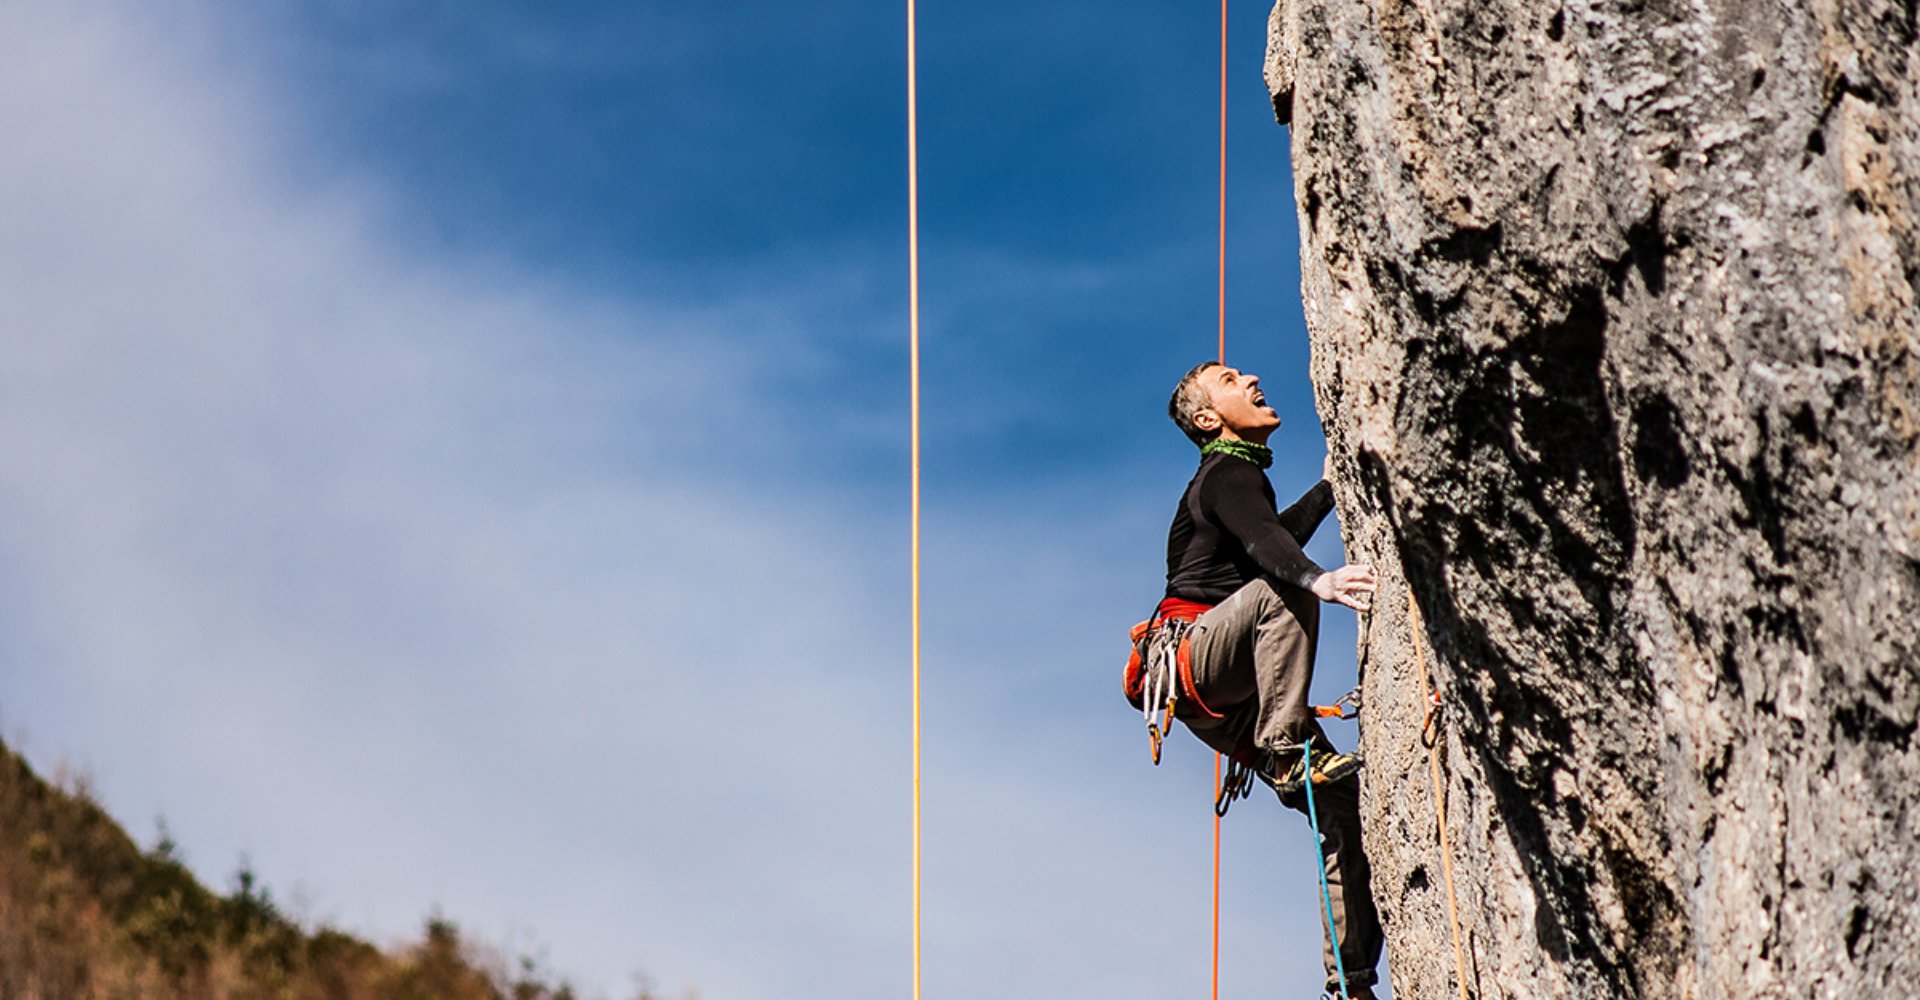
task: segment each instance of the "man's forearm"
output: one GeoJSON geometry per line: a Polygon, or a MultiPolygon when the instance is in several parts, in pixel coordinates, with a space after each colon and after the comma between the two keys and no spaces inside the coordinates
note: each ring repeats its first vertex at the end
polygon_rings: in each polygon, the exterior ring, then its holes
{"type": "Polygon", "coordinates": [[[1330,482],[1323,479],[1279,515],[1280,525],[1301,545],[1305,545],[1333,508],[1333,494],[1330,482]]]}

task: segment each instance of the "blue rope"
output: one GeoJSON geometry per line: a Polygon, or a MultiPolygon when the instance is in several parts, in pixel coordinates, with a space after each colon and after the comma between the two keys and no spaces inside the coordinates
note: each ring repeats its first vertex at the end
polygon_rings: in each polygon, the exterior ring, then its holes
{"type": "Polygon", "coordinates": [[[1310,744],[1311,736],[1302,741],[1302,766],[1309,820],[1316,839],[1316,853],[1319,863],[1319,881],[1327,922],[1327,930],[1335,957],[1341,1000],[1349,1000],[1343,961],[1340,951],[1338,935],[1330,893],[1324,850],[1324,842],[1319,829],[1314,802],[1310,744]]]}

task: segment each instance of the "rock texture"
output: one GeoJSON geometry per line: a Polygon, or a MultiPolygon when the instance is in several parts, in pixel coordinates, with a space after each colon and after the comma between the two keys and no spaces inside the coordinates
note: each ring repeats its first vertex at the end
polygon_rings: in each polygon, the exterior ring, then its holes
{"type": "Polygon", "coordinates": [[[1368,833],[1397,997],[1457,996],[1423,720],[1422,663],[1410,641],[1409,595],[1418,606],[1440,703],[1439,743],[1471,997],[1920,997],[1920,310],[1920,58],[1912,0],[1285,0],[1273,12],[1267,77],[1282,121],[1291,120],[1307,314],[1319,404],[1340,467],[1339,500],[1351,556],[1383,570],[1377,610],[1363,628],[1368,833]]]}

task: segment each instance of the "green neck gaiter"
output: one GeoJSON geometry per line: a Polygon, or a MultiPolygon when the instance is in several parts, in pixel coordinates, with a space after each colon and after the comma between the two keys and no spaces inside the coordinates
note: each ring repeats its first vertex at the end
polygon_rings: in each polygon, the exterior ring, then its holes
{"type": "Polygon", "coordinates": [[[1201,451],[1203,455],[1224,454],[1250,462],[1264,470],[1272,466],[1272,451],[1268,446],[1235,439],[1216,438],[1202,446],[1201,451]]]}

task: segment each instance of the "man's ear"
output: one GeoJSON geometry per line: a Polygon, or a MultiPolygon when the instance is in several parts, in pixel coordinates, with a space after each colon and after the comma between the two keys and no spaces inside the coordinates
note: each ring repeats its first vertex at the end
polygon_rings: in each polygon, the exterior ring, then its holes
{"type": "Polygon", "coordinates": [[[1204,409],[1194,414],[1193,421],[1195,426],[1204,431],[1211,432],[1218,432],[1223,426],[1222,419],[1218,413],[1211,409],[1204,409]]]}

